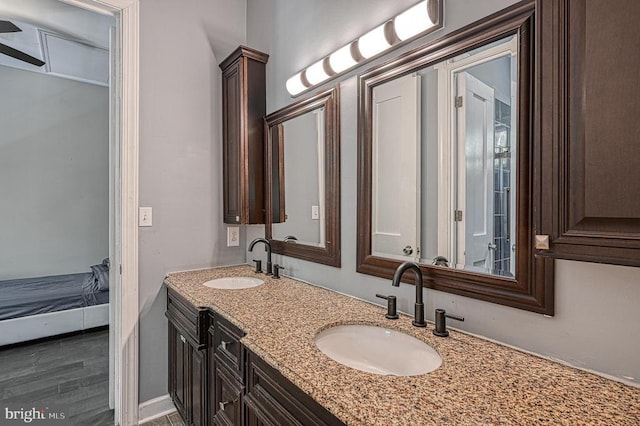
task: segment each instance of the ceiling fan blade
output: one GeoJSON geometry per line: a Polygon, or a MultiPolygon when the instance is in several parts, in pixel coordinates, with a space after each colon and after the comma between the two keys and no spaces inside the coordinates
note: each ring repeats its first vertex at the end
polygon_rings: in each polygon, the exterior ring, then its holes
{"type": "Polygon", "coordinates": [[[39,59],[22,52],[4,44],[0,43],[0,53],[13,57],[16,59],[35,65],[39,67],[45,65],[45,62],[39,59]]]}
{"type": "Polygon", "coordinates": [[[11,22],[9,21],[4,20],[0,20],[0,33],[2,33],[21,32],[22,30],[11,22]]]}

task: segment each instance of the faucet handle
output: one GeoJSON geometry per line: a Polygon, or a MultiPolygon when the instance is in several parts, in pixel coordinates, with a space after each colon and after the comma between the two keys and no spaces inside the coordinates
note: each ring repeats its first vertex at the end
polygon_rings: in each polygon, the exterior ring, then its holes
{"type": "Polygon", "coordinates": [[[262,260],[257,259],[253,259],[253,263],[254,261],[256,264],[255,273],[262,273],[262,260]]]}
{"type": "Polygon", "coordinates": [[[396,296],[391,295],[389,296],[385,296],[380,294],[376,294],[376,297],[387,300],[388,304],[387,308],[388,310],[386,315],[384,316],[388,319],[398,319],[399,317],[397,313],[396,306],[396,296]]]}
{"type": "Polygon", "coordinates": [[[284,268],[278,265],[279,264],[274,264],[273,267],[273,273],[272,278],[277,279],[279,279],[280,278],[279,271],[284,268]]]}
{"type": "Polygon", "coordinates": [[[464,318],[462,317],[452,315],[448,315],[444,309],[435,309],[435,329],[433,330],[433,334],[440,337],[448,337],[449,333],[446,328],[446,319],[448,318],[453,319],[459,321],[464,321],[464,318]]]}

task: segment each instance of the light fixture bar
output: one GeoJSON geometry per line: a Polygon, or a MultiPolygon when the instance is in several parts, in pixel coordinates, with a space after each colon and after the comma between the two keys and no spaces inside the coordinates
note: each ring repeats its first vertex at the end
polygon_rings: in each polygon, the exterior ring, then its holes
{"type": "Polygon", "coordinates": [[[443,27],[443,0],[424,0],[371,30],[355,40],[314,63],[287,80],[286,87],[291,96],[296,96],[311,89],[315,86],[335,77],[358,65],[368,62],[389,49],[406,43],[418,37],[432,32],[443,27]]]}

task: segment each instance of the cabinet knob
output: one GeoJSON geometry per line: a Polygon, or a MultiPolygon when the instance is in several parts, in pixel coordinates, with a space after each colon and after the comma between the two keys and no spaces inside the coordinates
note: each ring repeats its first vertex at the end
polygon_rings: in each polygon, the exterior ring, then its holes
{"type": "Polygon", "coordinates": [[[187,343],[186,338],[182,335],[180,335],[180,339],[183,343],[187,343]]]}
{"type": "Polygon", "coordinates": [[[219,408],[220,410],[224,410],[226,406],[227,405],[231,402],[230,401],[226,401],[224,402],[219,402],[219,408]]]}
{"type": "Polygon", "coordinates": [[[223,341],[221,341],[220,346],[221,346],[223,350],[228,350],[228,346],[232,343],[231,342],[223,341]]]}

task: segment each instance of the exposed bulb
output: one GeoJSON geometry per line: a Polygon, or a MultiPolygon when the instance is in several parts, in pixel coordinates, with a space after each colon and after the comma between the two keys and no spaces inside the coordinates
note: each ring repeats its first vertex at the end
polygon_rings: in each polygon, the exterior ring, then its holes
{"type": "Polygon", "coordinates": [[[387,40],[385,34],[385,24],[377,27],[360,37],[358,41],[358,48],[361,55],[365,58],[370,58],[387,49],[392,46],[387,40]]]}
{"type": "Polygon", "coordinates": [[[301,72],[288,79],[286,83],[286,88],[290,95],[294,96],[306,90],[306,86],[303,83],[301,77],[301,72]]]}

